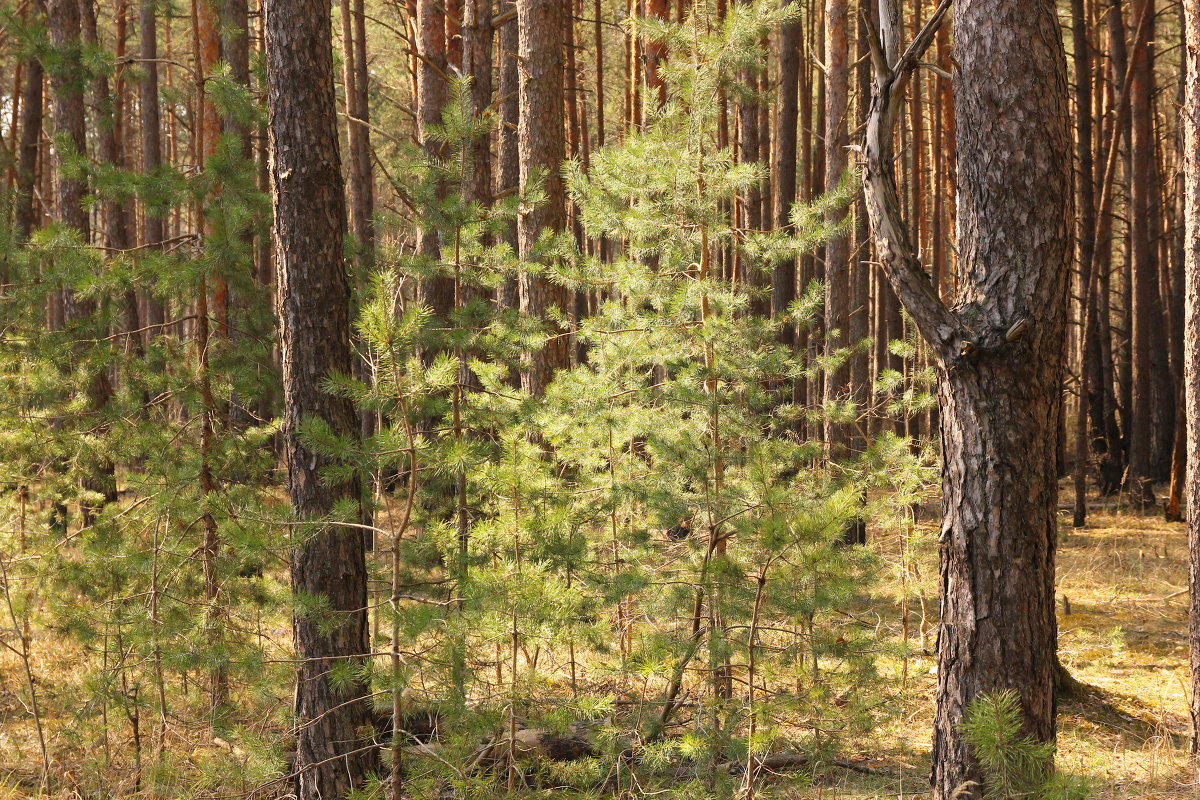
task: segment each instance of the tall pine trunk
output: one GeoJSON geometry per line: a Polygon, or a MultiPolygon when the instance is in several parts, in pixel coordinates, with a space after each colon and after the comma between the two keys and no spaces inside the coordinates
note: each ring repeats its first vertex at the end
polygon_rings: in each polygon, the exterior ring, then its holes
{"type": "MultiPolygon", "coordinates": [[[[520,162],[517,145],[519,116],[518,43],[518,24],[513,16],[499,26],[498,35],[498,70],[499,124],[497,132],[497,158],[494,196],[499,198],[520,190],[520,162]]],[[[518,283],[517,279],[506,279],[497,291],[497,306],[506,309],[515,309],[519,306],[518,283]]],[[[505,231],[504,237],[515,253],[518,249],[517,227],[515,220],[505,231]]],[[[515,0],[500,0],[499,9],[502,15],[516,11],[515,0]]]]}
{"type": "MultiPolygon", "coordinates": [[[[444,145],[429,135],[428,129],[441,123],[441,114],[449,99],[445,8],[441,0],[417,0],[418,51],[420,56],[417,67],[417,93],[418,139],[428,154],[436,159],[445,153],[444,145]]],[[[436,275],[421,281],[420,300],[430,307],[435,317],[444,321],[448,318],[454,304],[454,279],[446,276],[436,275]]],[[[438,259],[442,256],[437,230],[420,229],[417,238],[417,250],[430,259],[438,259]]]]}
{"type": "MultiPolygon", "coordinates": [[[[347,227],[345,198],[339,155],[330,22],[331,0],[267,0],[265,22],[272,188],[279,287],[285,415],[285,448],[289,469],[289,494],[297,520],[321,520],[340,499],[358,499],[358,486],[326,483],[320,474],[330,459],[308,449],[301,441],[299,428],[306,419],[322,419],[337,435],[354,436],[357,426],[351,401],[324,393],[321,382],[332,372],[350,374],[350,287],[342,244],[347,227]]],[[[363,733],[370,728],[369,687],[361,675],[335,687],[329,671],[333,665],[362,664],[368,651],[367,578],[363,537],[357,529],[318,523],[293,529],[292,586],[298,596],[324,598],[328,613],[297,614],[294,620],[295,646],[299,660],[295,701],[297,725],[297,796],[302,800],[341,798],[359,787],[378,762],[375,750],[363,733]]]]}
{"type": "Polygon", "coordinates": [[[915,252],[902,218],[894,176],[892,134],[907,78],[931,42],[947,0],[901,61],[894,26],[885,26],[865,147],[864,184],[880,259],[897,293],[936,355],[942,427],[944,517],[940,536],[942,601],[938,645],[938,679],[932,775],[933,798],[982,797],[984,777],[960,729],[968,705],[982,694],[1010,688],[1020,692],[1024,733],[1049,742],[1055,735],[1055,666],[1054,560],[1057,491],[1056,454],[1063,369],[1067,293],[1072,257],[1073,181],[1065,57],[1053,1],[965,0],[956,5],[958,75],[956,80],[960,281],[953,312],[942,303],[915,252]]]}
{"type": "Polygon", "coordinates": [[[1185,259],[1185,318],[1184,323],[1185,405],[1187,432],[1187,463],[1186,494],[1188,518],[1190,612],[1189,619],[1190,666],[1190,710],[1192,726],[1191,753],[1200,753],[1200,3],[1189,1],[1184,4],[1186,82],[1182,122],[1184,141],[1185,259]]]}

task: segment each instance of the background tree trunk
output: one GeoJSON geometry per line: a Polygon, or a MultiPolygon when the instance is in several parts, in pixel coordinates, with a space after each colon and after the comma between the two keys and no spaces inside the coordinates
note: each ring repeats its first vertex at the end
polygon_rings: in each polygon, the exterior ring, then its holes
{"type": "MultiPolygon", "coordinates": [[[[825,59],[826,71],[824,147],[825,157],[825,192],[836,190],[848,166],[848,150],[847,119],[849,110],[848,0],[827,0],[825,7],[825,59]]],[[[825,275],[826,291],[824,320],[825,354],[830,357],[849,344],[851,297],[850,239],[847,233],[841,233],[828,240],[825,249],[825,275]]],[[[841,365],[825,371],[823,397],[825,403],[845,402],[852,399],[849,361],[844,361],[841,365]]],[[[855,437],[852,425],[827,418],[825,433],[831,459],[843,458],[853,450],[855,437]]],[[[838,223],[846,217],[844,208],[830,211],[827,222],[838,223]]]]}
{"type": "MultiPolygon", "coordinates": [[[[139,85],[139,105],[142,153],[142,172],[151,176],[161,169],[163,163],[159,93],[159,74],[157,32],[157,5],[155,0],[141,0],[139,8],[139,25],[141,69],[142,75],[139,85]]],[[[158,248],[165,239],[164,209],[144,205],[144,244],[151,248],[158,248]]],[[[161,300],[147,295],[145,320],[147,342],[160,333],[166,312],[161,300]]]]}
{"type": "Polygon", "coordinates": [[[1154,121],[1155,93],[1154,59],[1155,9],[1153,0],[1134,0],[1131,6],[1134,20],[1146,19],[1141,40],[1134,42],[1130,121],[1132,129],[1129,224],[1132,253],[1131,345],[1132,355],[1132,391],[1129,418],[1128,488],[1135,503],[1148,504],[1154,502],[1152,483],[1169,475],[1174,429],[1173,425],[1175,397],[1169,370],[1165,315],[1159,277],[1158,239],[1161,235],[1161,205],[1158,199],[1159,174],[1154,121]]]}
{"type": "Polygon", "coordinates": [[[42,126],[44,98],[43,94],[44,72],[40,59],[33,57],[26,62],[25,82],[21,97],[21,133],[17,172],[17,187],[15,229],[18,240],[23,241],[28,239],[34,227],[34,191],[42,126]]]}
{"type": "MultiPolygon", "coordinates": [[[[426,131],[428,127],[440,124],[442,111],[449,99],[445,9],[441,0],[417,0],[418,50],[420,57],[417,63],[417,94],[418,139],[431,157],[442,157],[444,145],[429,137],[426,131]]],[[[430,307],[435,317],[445,321],[454,305],[454,279],[446,276],[433,276],[421,283],[420,300],[430,307]]],[[[431,259],[440,259],[441,250],[437,231],[423,229],[418,232],[417,250],[431,259]]]]}
{"type": "MultiPolygon", "coordinates": [[[[797,196],[797,128],[799,112],[798,97],[801,48],[804,31],[802,21],[798,19],[783,24],[779,33],[777,70],[779,83],[775,141],[771,165],[774,179],[772,185],[772,223],[775,230],[789,227],[791,210],[797,196]]],[[[774,265],[772,277],[771,315],[778,316],[785,314],[796,296],[796,259],[786,259],[774,265]]],[[[782,332],[786,343],[794,343],[795,329],[789,324],[782,332]]],[[[790,5],[791,0],[782,0],[784,6],[790,5]]]]}
{"type": "MultiPolygon", "coordinates": [[[[519,88],[517,54],[519,48],[518,25],[516,18],[511,18],[500,26],[498,33],[498,95],[500,123],[497,132],[497,166],[495,182],[495,197],[520,190],[520,161],[518,152],[519,88]]],[[[497,303],[501,308],[514,309],[519,308],[518,280],[505,280],[497,292],[497,303]]],[[[517,227],[515,220],[506,232],[505,238],[514,251],[518,250],[517,227]]],[[[515,0],[500,0],[499,9],[502,15],[516,9],[515,0]]]]}
{"type": "MultiPolygon", "coordinates": [[[[540,179],[545,199],[540,204],[523,204],[518,220],[519,251],[523,259],[532,259],[538,238],[545,232],[558,233],[566,228],[565,189],[561,174],[562,163],[565,156],[563,103],[564,63],[563,49],[568,15],[562,0],[517,0],[519,49],[518,72],[520,117],[518,125],[520,184],[525,193],[540,179]]],[[[549,383],[555,371],[570,364],[570,340],[562,331],[552,329],[548,340],[541,350],[531,355],[530,362],[522,375],[522,388],[533,394],[540,394],[549,383]]],[[[520,306],[523,313],[542,318],[555,306],[567,315],[571,308],[571,292],[542,276],[526,273],[520,277],[520,306]]]]}

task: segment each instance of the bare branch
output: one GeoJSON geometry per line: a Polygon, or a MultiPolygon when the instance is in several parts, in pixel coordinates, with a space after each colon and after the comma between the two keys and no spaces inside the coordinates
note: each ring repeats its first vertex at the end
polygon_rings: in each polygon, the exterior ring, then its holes
{"type": "Polygon", "coordinates": [[[968,357],[976,350],[969,332],[959,319],[946,307],[918,258],[902,213],[894,166],[894,128],[908,78],[930,45],[953,0],[943,0],[925,25],[892,68],[887,68],[889,49],[895,49],[899,30],[893,0],[880,0],[881,28],[877,46],[882,54],[873,59],[876,67],[872,99],[865,138],[861,148],[866,206],[881,265],[901,302],[912,317],[922,335],[943,360],[951,361],[959,357],[968,357]]]}

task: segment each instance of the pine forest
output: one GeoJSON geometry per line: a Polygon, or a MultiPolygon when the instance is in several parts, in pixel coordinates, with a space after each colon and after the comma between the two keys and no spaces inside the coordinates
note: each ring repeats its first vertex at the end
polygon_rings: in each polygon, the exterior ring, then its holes
{"type": "Polygon", "coordinates": [[[490,800],[563,797],[584,800],[1184,800],[1200,796],[1200,0],[0,0],[0,800],[490,800]]]}

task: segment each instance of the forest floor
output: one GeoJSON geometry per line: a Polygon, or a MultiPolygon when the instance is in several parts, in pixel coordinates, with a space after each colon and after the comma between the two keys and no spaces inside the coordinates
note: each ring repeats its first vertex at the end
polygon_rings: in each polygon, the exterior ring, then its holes
{"type": "MultiPolygon", "coordinates": [[[[1071,675],[1084,686],[1077,697],[1059,699],[1057,767],[1087,781],[1093,800],[1194,800],[1200,793],[1196,768],[1189,766],[1187,599],[1187,542],[1185,525],[1163,522],[1162,517],[1111,511],[1093,512],[1085,529],[1073,530],[1068,513],[1061,513],[1057,568],[1060,659],[1071,675]]],[[[796,798],[891,798],[921,800],[928,797],[928,772],[936,669],[933,651],[935,621],[929,619],[928,651],[910,661],[902,715],[861,743],[863,761],[882,773],[872,776],[833,770],[819,784],[789,793],[796,798]]],[[[919,558],[927,584],[937,579],[932,545],[919,558]]],[[[881,670],[902,676],[903,663],[882,663],[881,670]]],[[[936,615],[936,601],[929,600],[929,612],[936,615]]]]}
{"type": "MultiPolygon", "coordinates": [[[[1159,516],[1136,516],[1125,512],[1099,511],[1084,530],[1071,530],[1068,516],[1061,516],[1058,570],[1060,658],[1073,677],[1086,686],[1080,696],[1060,702],[1058,768],[1089,780],[1095,800],[1135,799],[1178,800],[1200,796],[1195,767],[1189,767],[1186,685],[1188,664],[1186,531],[1183,525],[1165,523],[1159,516]]],[[[880,603],[882,634],[897,641],[905,638],[900,587],[908,593],[908,637],[917,652],[906,663],[898,658],[881,661],[879,668],[899,711],[890,722],[850,746],[843,756],[867,769],[861,772],[831,767],[814,777],[782,776],[767,794],[800,800],[835,800],[857,798],[926,800],[935,674],[932,650],[936,629],[936,545],[928,535],[914,553],[916,566],[901,580],[884,581],[893,602],[880,603]]],[[[38,752],[33,729],[17,698],[23,697],[23,671],[11,652],[0,653],[0,800],[36,797],[24,788],[36,783],[38,752]]],[[[37,637],[39,683],[71,682],[71,649],[55,645],[50,634],[37,637]]],[[[43,707],[48,739],[61,742],[62,730],[72,711],[69,692],[52,692],[49,707],[43,707]]],[[[899,563],[900,539],[878,540],[888,562],[899,563]]],[[[60,778],[71,775],[72,766],[60,762],[60,778]]],[[[920,526],[929,534],[933,523],[920,526]]]]}

